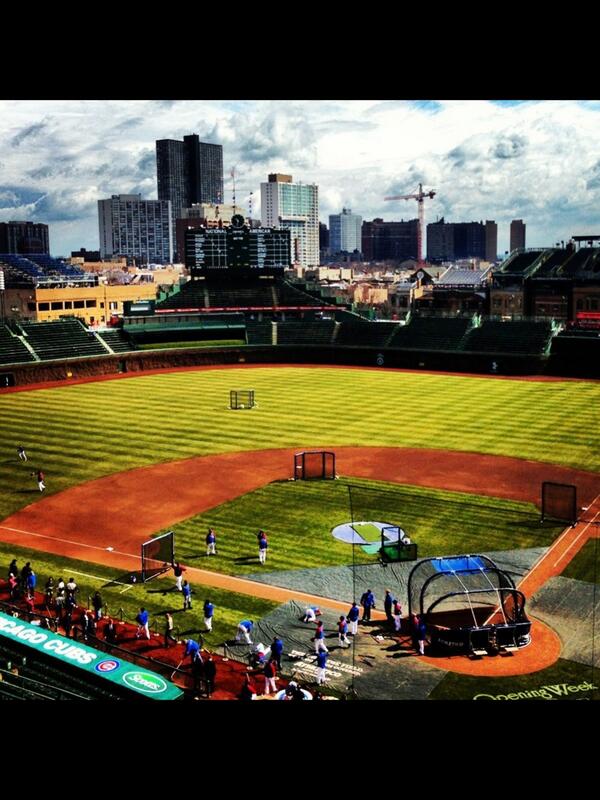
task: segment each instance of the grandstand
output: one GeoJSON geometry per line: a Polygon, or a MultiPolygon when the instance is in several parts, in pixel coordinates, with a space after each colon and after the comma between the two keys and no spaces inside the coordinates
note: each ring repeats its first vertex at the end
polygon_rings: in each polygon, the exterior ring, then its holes
{"type": "Polygon", "coordinates": [[[135,344],[124,330],[119,328],[119,329],[106,330],[98,332],[98,336],[110,349],[113,353],[132,351],[136,349],[135,344]]]}
{"type": "Polygon", "coordinates": [[[277,323],[277,345],[307,345],[324,346],[332,344],[333,337],[336,325],[335,321],[313,320],[308,320],[304,321],[293,321],[281,323],[277,323]]]}
{"type": "Polygon", "coordinates": [[[481,326],[472,328],[466,335],[462,344],[462,350],[470,352],[502,354],[517,354],[540,355],[548,353],[553,333],[553,325],[551,321],[501,321],[485,320],[481,326]]]}
{"type": "Polygon", "coordinates": [[[37,282],[44,279],[60,277],[65,278],[81,278],[85,276],[82,270],[63,261],[44,254],[23,256],[14,254],[0,254],[0,264],[7,270],[7,279],[22,280],[29,282],[37,282]]]}
{"type": "Polygon", "coordinates": [[[540,262],[539,266],[535,274],[534,278],[556,277],[556,274],[559,269],[565,262],[569,255],[564,249],[553,249],[544,253],[544,257],[540,262]]]}
{"type": "Polygon", "coordinates": [[[412,316],[408,324],[404,326],[399,326],[393,334],[388,346],[394,348],[401,348],[425,350],[448,350],[455,351],[460,349],[464,337],[473,324],[472,318],[453,318],[412,316]]]}
{"type": "Polygon", "coordinates": [[[594,278],[597,279],[600,277],[600,249],[596,248],[584,248],[582,247],[569,258],[560,271],[560,277],[594,278]]]}
{"type": "Polygon", "coordinates": [[[20,327],[30,346],[41,360],[71,358],[86,356],[107,355],[106,349],[98,339],[94,333],[88,331],[82,323],[75,319],[68,319],[58,322],[34,323],[20,323],[20,327]]]}
{"type": "Polygon", "coordinates": [[[269,345],[273,344],[273,324],[270,322],[260,322],[246,321],[246,336],[247,344],[252,345],[269,345]]]}
{"type": "Polygon", "coordinates": [[[0,328],[0,364],[5,365],[29,362],[35,360],[34,356],[19,337],[13,333],[9,327],[2,325],[0,328]]]}
{"type": "Polygon", "coordinates": [[[530,273],[532,267],[536,266],[537,261],[544,251],[543,249],[536,249],[534,250],[515,250],[501,266],[500,271],[502,274],[521,275],[525,277],[530,273]]]}
{"type": "Polygon", "coordinates": [[[193,280],[182,286],[180,291],[155,305],[157,314],[172,310],[187,311],[195,310],[210,311],[217,310],[221,311],[230,310],[249,311],[256,310],[267,311],[283,310],[287,308],[310,307],[321,308],[324,303],[280,278],[270,276],[260,279],[246,278],[234,281],[230,277],[212,276],[203,280],[193,280]]]}

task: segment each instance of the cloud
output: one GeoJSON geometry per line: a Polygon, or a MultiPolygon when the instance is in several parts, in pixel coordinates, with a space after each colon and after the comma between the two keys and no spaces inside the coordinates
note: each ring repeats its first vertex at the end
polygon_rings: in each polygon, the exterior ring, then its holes
{"type": "Polygon", "coordinates": [[[19,147],[24,140],[33,138],[34,139],[38,137],[40,133],[48,127],[45,121],[27,126],[12,138],[11,143],[13,147],[19,147]]]}
{"type": "Polygon", "coordinates": [[[492,149],[493,155],[497,158],[503,159],[510,158],[516,158],[523,155],[527,146],[527,138],[516,134],[499,138],[492,149]]]}
{"type": "Polygon", "coordinates": [[[138,126],[142,125],[144,121],[143,117],[139,116],[133,116],[135,117],[130,117],[122,121],[113,127],[113,132],[118,133],[126,131],[138,126]]]}
{"type": "Polygon", "coordinates": [[[416,217],[415,201],[384,202],[384,196],[411,193],[420,181],[437,195],[424,203],[428,222],[443,214],[450,221],[496,219],[499,226],[499,250],[507,249],[509,220],[522,217],[527,224],[527,244],[540,245],[597,227],[597,209],[600,205],[600,161],[597,148],[599,103],[591,101],[421,101],[417,100],[236,101],[46,101],[4,103],[0,117],[0,141],[2,156],[1,219],[35,219],[50,223],[52,248],[61,253],[80,246],[97,247],[97,199],[119,193],[139,192],[148,199],[156,197],[155,140],[197,133],[203,140],[223,143],[226,199],[231,200],[230,168],[237,165],[237,200],[254,192],[254,215],[258,210],[261,183],[270,171],[292,172],[294,179],[319,184],[321,220],[347,206],[367,220],[379,215],[387,220],[416,217]]]}

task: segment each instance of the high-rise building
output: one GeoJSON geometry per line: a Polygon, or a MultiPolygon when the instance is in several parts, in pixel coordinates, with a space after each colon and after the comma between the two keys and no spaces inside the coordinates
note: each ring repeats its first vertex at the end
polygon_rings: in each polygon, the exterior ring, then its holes
{"type": "Polygon", "coordinates": [[[319,247],[321,252],[326,252],[329,248],[329,230],[326,224],[319,222],[319,247]]]}
{"type": "Polygon", "coordinates": [[[25,255],[30,254],[44,254],[49,255],[49,242],[48,225],[29,221],[10,221],[6,223],[0,223],[0,253],[25,255]]]}
{"type": "Polygon", "coordinates": [[[351,209],[343,208],[341,214],[333,215],[329,216],[330,253],[352,253],[355,251],[360,251],[362,244],[361,239],[362,217],[356,214],[352,214],[351,209]]]}
{"type": "Polygon", "coordinates": [[[264,228],[284,228],[290,231],[292,247],[292,258],[294,262],[306,267],[319,265],[319,223],[318,186],[314,184],[293,183],[291,175],[277,174],[269,174],[267,183],[261,183],[261,220],[264,228]]]}
{"type": "Polygon", "coordinates": [[[111,199],[98,200],[100,244],[100,253],[103,260],[116,255],[129,257],[141,263],[152,263],[167,264],[173,262],[173,233],[170,200],[142,200],[141,195],[113,195],[111,199]]]}
{"type": "MultiPolygon", "coordinates": [[[[171,201],[172,207],[172,226],[174,231],[177,219],[182,217],[182,210],[198,203],[222,204],[223,200],[223,145],[201,142],[195,133],[184,137],[183,141],[166,139],[156,141],[158,199],[171,201]]],[[[177,254],[181,259],[184,254],[177,254]]]]}
{"type": "Polygon", "coordinates": [[[520,248],[525,248],[526,236],[526,225],[521,219],[511,221],[510,230],[510,251],[520,248]]]}
{"type": "Polygon", "coordinates": [[[485,225],[485,260],[491,263],[496,261],[498,256],[497,241],[497,223],[492,220],[486,220],[485,225]]]}
{"type": "Polygon", "coordinates": [[[417,239],[418,223],[417,219],[395,222],[384,222],[382,218],[377,218],[370,222],[362,222],[362,251],[364,261],[370,261],[389,260],[404,261],[417,258],[417,239]]]}
{"type": "Polygon", "coordinates": [[[492,220],[481,222],[446,223],[443,217],[438,221],[427,225],[427,259],[432,262],[453,261],[462,259],[477,258],[488,261],[495,261],[497,256],[497,224],[492,220]]]}

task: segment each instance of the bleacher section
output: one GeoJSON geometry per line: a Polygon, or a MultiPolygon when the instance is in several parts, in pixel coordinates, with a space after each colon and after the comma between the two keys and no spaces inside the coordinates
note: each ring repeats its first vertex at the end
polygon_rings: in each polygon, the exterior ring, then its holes
{"type": "Polygon", "coordinates": [[[491,321],[485,321],[481,326],[471,329],[464,337],[461,350],[475,352],[540,355],[547,353],[553,333],[552,321],[511,321],[507,322],[491,321]]]}
{"type": "Polygon", "coordinates": [[[276,293],[276,305],[283,306],[294,306],[298,305],[307,306],[318,306],[327,305],[328,303],[322,299],[318,299],[303,291],[293,286],[284,280],[277,281],[275,289],[276,293]]]}
{"type": "Polygon", "coordinates": [[[28,362],[36,360],[18,336],[13,335],[7,326],[2,325],[0,328],[0,364],[4,365],[28,362]]]}
{"type": "Polygon", "coordinates": [[[43,270],[47,274],[54,274],[63,276],[80,277],[85,274],[80,268],[69,264],[63,260],[54,258],[48,255],[30,255],[26,257],[43,270]]]}
{"type": "Polygon", "coordinates": [[[313,345],[322,346],[331,344],[335,327],[335,321],[323,321],[319,320],[311,321],[306,320],[302,321],[280,322],[277,325],[277,341],[278,345],[313,345]]]}
{"type": "Polygon", "coordinates": [[[44,360],[70,358],[76,358],[84,356],[107,355],[107,351],[98,340],[94,333],[89,332],[77,319],[56,322],[36,323],[21,323],[21,327],[26,337],[28,342],[40,359],[44,360]]]}
{"type": "Polygon", "coordinates": [[[247,343],[250,345],[272,345],[272,322],[246,322],[246,331],[247,343]]]}
{"type": "Polygon", "coordinates": [[[548,277],[556,277],[552,274],[568,259],[568,253],[563,249],[553,250],[551,255],[544,261],[534,275],[535,278],[548,277]]]}
{"type": "Polygon", "coordinates": [[[121,329],[116,329],[112,330],[106,330],[98,333],[98,335],[111,349],[114,353],[132,351],[136,349],[135,344],[130,339],[128,335],[121,329]]]}
{"type": "Polygon", "coordinates": [[[247,309],[256,308],[265,309],[304,306],[319,307],[328,304],[312,296],[281,279],[271,280],[248,280],[236,282],[215,279],[204,281],[191,281],[181,287],[181,291],[157,304],[156,309],[159,313],[166,309],[247,309]]]}
{"type": "Polygon", "coordinates": [[[567,261],[564,267],[560,272],[561,277],[575,276],[582,277],[593,277],[597,278],[600,274],[600,250],[596,248],[584,248],[582,247],[567,261]]]}
{"type": "Polygon", "coordinates": [[[244,288],[240,287],[222,288],[224,287],[208,287],[208,307],[213,308],[226,308],[271,307],[276,305],[272,284],[268,284],[244,288]]]}
{"type": "Polygon", "coordinates": [[[511,256],[501,268],[501,273],[521,274],[525,273],[534,263],[544,251],[542,250],[535,250],[533,251],[521,252],[514,256],[511,256]]]}
{"type": "Polygon", "coordinates": [[[425,350],[444,350],[455,351],[460,349],[463,338],[471,326],[472,320],[468,318],[423,317],[415,316],[410,321],[408,325],[398,327],[391,339],[388,346],[394,348],[405,348],[425,350]]]}
{"type": "Polygon", "coordinates": [[[190,281],[181,287],[180,291],[173,294],[161,302],[156,304],[156,310],[165,309],[204,309],[206,306],[206,289],[204,281],[190,281]]]}
{"type": "Polygon", "coordinates": [[[7,269],[7,277],[13,277],[16,279],[23,279],[30,280],[45,277],[45,273],[38,266],[28,259],[22,256],[10,254],[0,254],[0,265],[7,269]]]}
{"type": "Polygon", "coordinates": [[[397,322],[378,322],[366,320],[362,320],[358,317],[353,320],[349,319],[352,315],[348,314],[343,316],[335,341],[335,346],[352,346],[385,347],[399,326],[397,322]]]}
{"type": "Polygon", "coordinates": [[[63,261],[44,254],[23,256],[12,254],[0,254],[0,264],[5,264],[10,268],[15,277],[23,277],[31,279],[39,279],[52,276],[71,277],[83,277],[84,273],[82,270],[63,261]]]}

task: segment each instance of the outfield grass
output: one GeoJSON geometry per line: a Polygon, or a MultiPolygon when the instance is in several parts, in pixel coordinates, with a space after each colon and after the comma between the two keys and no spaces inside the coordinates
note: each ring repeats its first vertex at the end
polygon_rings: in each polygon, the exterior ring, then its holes
{"type": "Polygon", "coordinates": [[[29,560],[37,576],[36,590],[43,593],[47,578],[53,576],[56,582],[61,575],[66,581],[73,575],[79,587],[78,604],[85,607],[90,596],[98,589],[111,615],[120,619],[119,609],[123,609],[123,620],[133,623],[141,606],[146,607],[150,614],[151,629],[164,634],[164,612],[174,611],[175,632],[180,637],[188,636],[194,638],[196,633],[201,632],[207,648],[213,649],[223,642],[234,638],[239,621],[243,619],[257,620],[271,612],[279,603],[192,583],[192,609],[183,613],[181,593],[172,590],[174,579],[156,579],[145,584],[140,583],[126,587],[114,581],[129,584],[129,574],[109,567],[54,555],[0,542],[0,560],[4,560],[7,569],[2,570],[3,578],[13,557],[17,558],[19,569],[29,560]],[[206,633],[203,621],[203,602],[208,598],[216,605],[212,633],[206,633]]]}
{"type": "Polygon", "coordinates": [[[354,369],[265,367],[169,373],[0,395],[0,518],[37,499],[31,471],[40,466],[46,474],[47,493],[53,493],[87,480],[152,463],[214,453],[277,447],[313,448],[328,445],[435,447],[529,458],[600,471],[600,428],[596,409],[600,406],[600,384],[589,382],[534,382],[354,369]],[[230,388],[255,388],[259,408],[250,415],[235,415],[228,410],[230,388]],[[19,443],[26,447],[31,461],[21,465],[14,450],[19,443]]]}
{"type": "MultiPolygon", "coordinates": [[[[600,700],[597,678],[597,670],[585,665],[563,659],[559,659],[555,664],[544,670],[525,675],[495,678],[467,676],[449,672],[430,694],[429,699],[438,700],[476,700],[480,702],[508,701],[512,702],[538,700],[600,700]]],[[[517,704],[515,711],[519,713],[517,704]]]]}
{"type": "Polygon", "coordinates": [[[577,554],[562,573],[562,576],[592,583],[600,583],[600,543],[598,539],[590,539],[577,554]]]}
{"type": "MultiPolygon", "coordinates": [[[[264,569],[271,571],[352,564],[352,546],[333,538],[330,532],[333,527],[352,520],[348,487],[352,487],[352,507],[355,519],[385,522],[402,527],[418,546],[419,557],[546,546],[561,532],[563,524],[539,524],[539,512],[532,504],[374,481],[343,478],[334,482],[281,481],[270,484],[174,526],[177,557],[186,563],[228,574],[245,574],[264,569]],[[259,565],[256,534],[260,528],[267,530],[269,541],[266,569],[259,565]],[[206,557],[205,536],[209,525],[217,531],[217,557],[206,557]]],[[[378,554],[369,555],[359,546],[355,554],[357,563],[376,563],[378,554]]]]}

